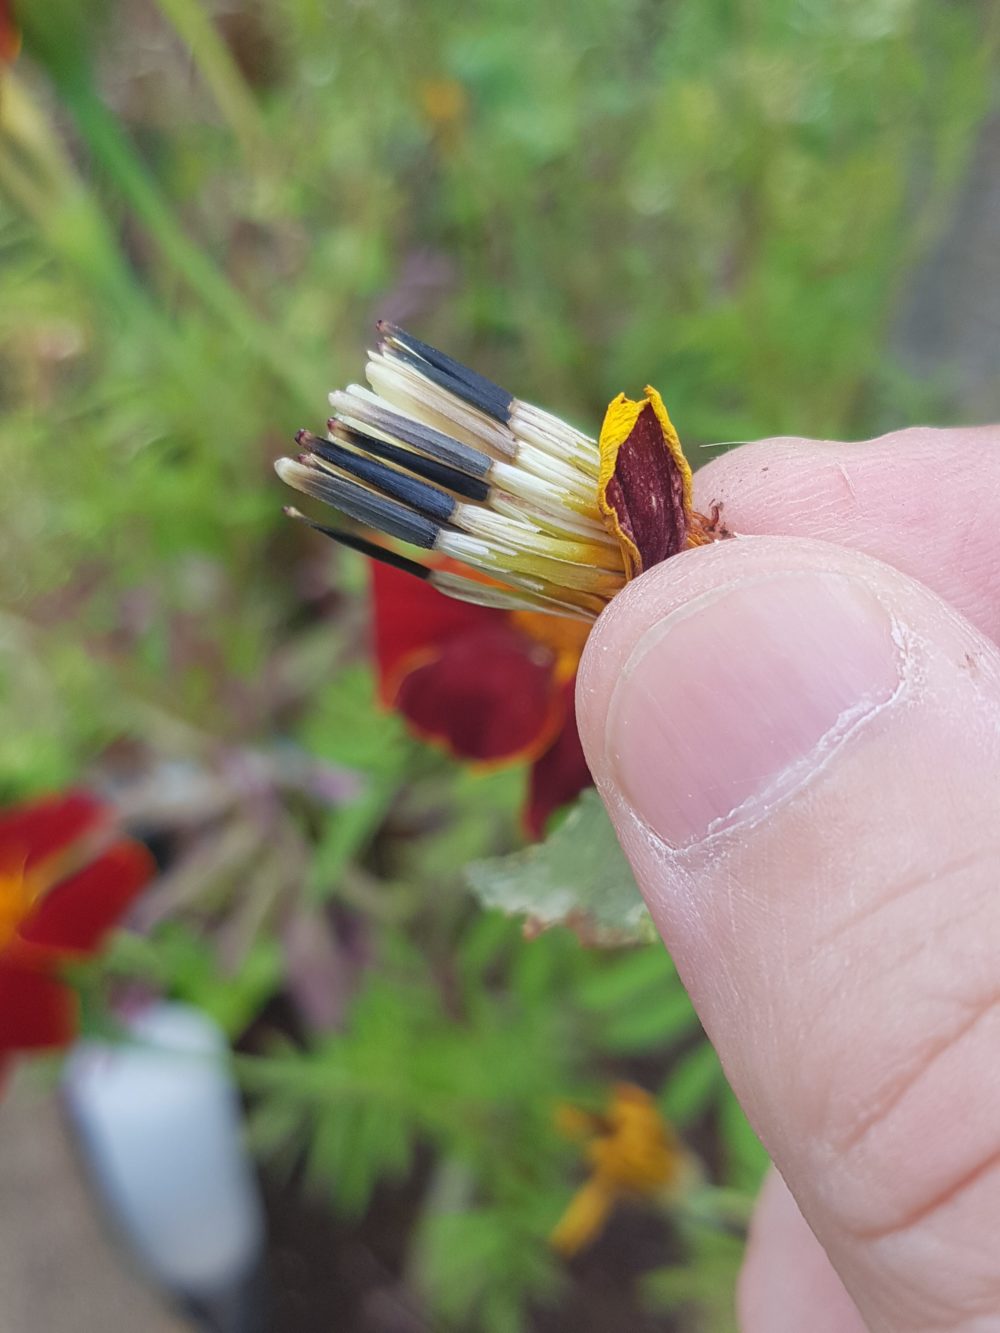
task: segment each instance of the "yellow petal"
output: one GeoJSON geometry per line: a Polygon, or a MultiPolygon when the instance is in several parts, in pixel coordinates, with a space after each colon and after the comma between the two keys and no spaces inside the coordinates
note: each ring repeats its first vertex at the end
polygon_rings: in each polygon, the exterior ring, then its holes
{"type": "Polygon", "coordinates": [[[598,1235],[605,1223],[615,1200],[614,1194],[605,1183],[592,1178],[584,1184],[571,1200],[564,1214],[550,1235],[550,1245],[565,1257],[570,1257],[587,1245],[598,1235]]]}

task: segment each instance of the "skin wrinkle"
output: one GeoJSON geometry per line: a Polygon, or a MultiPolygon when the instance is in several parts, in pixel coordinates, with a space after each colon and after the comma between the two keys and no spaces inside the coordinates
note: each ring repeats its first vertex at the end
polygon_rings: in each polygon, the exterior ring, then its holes
{"type": "MultiPolygon", "coordinates": [[[[955,895],[932,868],[924,881],[933,894],[926,904],[932,911],[897,906],[899,921],[879,922],[880,928],[871,933],[871,949],[860,955],[856,946],[840,954],[828,950],[809,964],[810,949],[798,955],[797,975],[787,994],[796,992],[809,997],[808,1009],[815,1017],[803,1051],[816,1050],[820,1064],[807,1060],[804,1095],[792,1089],[786,1095],[803,1110],[811,1103],[808,1120],[814,1132],[826,1119],[833,1128],[831,1170],[836,1168],[837,1149],[851,1142],[857,1113],[846,1114],[854,1100],[867,1107],[886,1096],[886,1081],[907,1076],[890,1068],[897,1055],[906,1057],[907,1067],[919,1075],[928,1052],[923,1046],[922,1031],[934,1034],[955,1024],[947,1015],[956,1003],[951,987],[936,996],[927,984],[937,978],[951,978],[980,989],[963,1007],[983,1005],[979,997],[995,982],[990,936],[957,924],[951,906],[955,895]],[[845,984],[869,976],[863,987],[870,1012],[883,1012],[881,1041],[858,1068],[858,1057],[867,1055],[868,1045],[857,1046],[852,1034],[843,1031],[842,1009],[856,1009],[856,1002],[843,994],[845,984]],[[914,996],[909,1006],[885,1002],[901,986],[914,996]],[[914,931],[907,922],[924,921],[926,929],[914,931]],[[851,959],[851,977],[844,976],[843,960],[851,959]],[[915,970],[908,962],[923,955],[915,970]],[[846,1134],[839,1130],[846,1119],[850,1127],[846,1134]]],[[[969,904],[962,916],[989,915],[991,888],[988,879],[966,885],[969,904]]],[[[935,1041],[940,1048],[959,1034],[948,1031],[935,1041]]],[[[979,857],[962,857],[973,865],[979,857]]]]}
{"type": "Polygon", "coordinates": [[[846,1154],[862,1146],[876,1128],[885,1128],[892,1114],[911,1093],[918,1090],[921,1083],[928,1075],[932,1075],[942,1056],[950,1052],[959,1041],[970,1033],[1000,1005],[1000,992],[994,992],[978,1004],[971,1002],[965,1004],[953,997],[948,997],[966,1012],[965,1020],[916,1053],[914,1064],[887,1094],[884,1100],[879,1100],[851,1131],[834,1145],[840,1151],[846,1154]]]}
{"type": "MultiPolygon", "coordinates": [[[[645,878],[646,900],[662,932],[675,942],[701,932],[702,925],[699,901],[704,889],[704,865],[699,856],[691,856],[692,849],[677,851],[667,847],[630,808],[616,788],[598,779],[601,796],[612,812],[622,847],[633,866],[640,864],[651,849],[656,857],[666,856],[670,862],[670,894],[659,900],[654,896],[657,882],[645,878]]],[[[734,1083],[732,1062],[727,1053],[723,1034],[715,1030],[711,1015],[719,1011],[732,1014],[744,1013],[752,1006],[760,1025],[778,1029],[788,1026],[784,1021],[778,1024],[781,996],[777,987],[764,986],[749,992],[738,968],[718,967],[708,971],[692,971],[685,950],[675,950],[674,957],[681,979],[696,1005],[710,1040],[718,1049],[726,1076],[734,1083]]],[[[721,840],[712,839],[713,877],[717,892],[725,897],[724,911],[732,928],[739,932],[741,918],[738,903],[756,906],[737,878],[721,869],[729,854],[721,840]]],[[[767,1135],[752,1108],[748,1108],[766,1149],[773,1157],[777,1146],[767,1135]]],[[[777,967],[774,954],[759,954],[755,966],[766,974],[777,967]]],[[[781,915],[776,912],[771,919],[777,923],[781,915]]]]}
{"type": "MultiPolygon", "coordinates": [[[[897,1279],[891,1291],[887,1277],[887,1290],[881,1294],[886,1298],[883,1303],[891,1312],[888,1318],[881,1312],[870,1313],[861,1333],[931,1333],[997,1333],[996,1293],[984,1293],[981,1299],[976,1298],[961,1312],[939,1306],[936,1313],[928,1304],[935,1299],[924,1291],[915,1292],[911,1283],[907,1278],[897,1279]],[[900,1322],[905,1315],[906,1323],[900,1322]]],[[[769,1329],[763,1329],[761,1333],[770,1333],[769,1329]]],[[[890,1236],[888,1244],[894,1243],[890,1236]]],[[[877,1241],[873,1245],[883,1244],[877,1241]]]]}
{"type": "MultiPolygon", "coordinates": [[[[891,961],[894,968],[902,971],[920,957],[931,955],[939,946],[940,940],[929,936],[914,938],[910,945],[894,954],[891,961]]],[[[965,928],[968,922],[982,915],[982,902],[976,901],[959,914],[950,908],[947,926],[965,928]]],[[[870,962],[886,964],[884,941],[876,941],[874,947],[859,955],[854,955],[854,961],[863,965],[870,962]]],[[[826,955],[814,953],[813,958],[822,961],[826,955]]],[[[802,959],[807,966],[811,960],[807,953],[802,959]]]]}
{"type": "MultiPolygon", "coordinates": [[[[868,1060],[876,1079],[866,1088],[863,1067],[852,1070],[857,1041],[846,1041],[834,1010],[828,1034],[822,1025],[784,1024],[786,1039],[783,1050],[817,1054],[802,1072],[813,1111],[803,1120],[804,1098],[792,1088],[783,1100],[800,1103],[799,1130],[825,1115],[834,1133],[822,1129],[799,1157],[799,1173],[828,1183],[824,1207],[844,1229],[863,1234],[889,1228],[899,1207],[914,1212],[927,1197],[970,1170],[969,1159],[995,1150],[997,1127],[989,1126],[988,1105],[996,1097],[995,1075],[977,1081],[972,1072],[978,1068],[989,1071],[998,1033],[995,979],[984,998],[925,993],[920,1003],[928,1016],[924,1025],[918,1010],[900,1032],[901,1041],[883,1041],[868,1060]],[[963,1107],[974,1109],[980,1104],[966,1135],[955,1136],[949,1126],[964,1124],[963,1107]],[[906,1064],[881,1076],[880,1049],[890,1064],[898,1053],[906,1064]],[[915,1050],[922,1026],[936,1034],[927,1046],[915,1050]],[[913,1144],[909,1169],[905,1144],[913,1144]],[[852,1115],[847,1114],[853,1100],[859,1109],[852,1115]]],[[[964,975],[945,955],[938,970],[951,977],[964,975]]],[[[780,1118],[783,1099],[780,1085],[771,1112],[780,1118]]],[[[878,1012],[881,1005],[877,994],[867,998],[869,1011],[878,1012]]],[[[910,985],[905,965],[891,969],[910,985]]],[[[848,997],[847,1010],[857,1008],[848,997]]]]}
{"type": "Polygon", "coordinates": [[[852,501],[857,501],[858,494],[845,463],[841,461],[838,466],[852,501]]]}
{"type": "Polygon", "coordinates": [[[882,912],[895,906],[912,893],[940,883],[973,867],[979,862],[988,863],[991,857],[996,864],[1000,864],[1000,844],[990,844],[960,854],[931,872],[917,871],[892,887],[884,897],[875,902],[865,902],[859,914],[847,916],[832,929],[810,941],[805,957],[810,958],[854,931],[860,926],[868,925],[882,912]]]}
{"type": "Polygon", "coordinates": [[[889,1225],[869,1229],[861,1228],[854,1229],[851,1234],[855,1240],[867,1244],[898,1238],[924,1224],[935,1215],[956,1202],[962,1195],[981,1183],[1000,1166],[1000,1146],[995,1151],[974,1166],[958,1180],[952,1182],[920,1206],[889,1225]]]}

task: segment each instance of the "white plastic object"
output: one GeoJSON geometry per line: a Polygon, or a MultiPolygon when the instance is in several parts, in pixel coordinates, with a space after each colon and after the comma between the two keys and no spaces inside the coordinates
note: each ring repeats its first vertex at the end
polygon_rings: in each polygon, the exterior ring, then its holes
{"type": "Polygon", "coordinates": [[[131,1041],[116,1043],[80,1041],[64,1066],[64,1089],[90,1175],[100,1191],[118,1229],[150,1276],[176,1295],[192,1300],[210,1300],[246,1281],[259,1262],[264,1239],[263,1211],[253,1172],[243,1147],[239,1100],[228,1070],[228,1043],[221,1029],[199,1009],[176,1003],[158,1003],[145,1008],[129,1025],[131,1041]]]}

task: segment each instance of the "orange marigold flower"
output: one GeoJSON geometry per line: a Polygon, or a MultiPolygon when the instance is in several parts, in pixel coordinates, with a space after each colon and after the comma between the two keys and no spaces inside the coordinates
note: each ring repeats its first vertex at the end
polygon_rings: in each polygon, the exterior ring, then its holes
{"type": "Polygon", "coordinates": [[[573,1106],[559,1107],[556,1118],[557,1125],[566,1136],[582,1141],[591,1175],[571,1201],[549,1238],[552,1246],[567,1257],[572,1256],[598,1236],[615,1204],[624,1198],[676,1197],[696,1176],[694,1161],[671,1126],[661,1115],[654,1099],[643,1089],[627,1082],[616,1085],[607,1112],[597,1116],[573,1106]]]}
{"type": "Polygon", "coordinates": [[[93,955],[155,869],[151,857],[141,843],[111,839],[108,809],[85,792],[69,792],[0,811],[0,1063],[13,1052],[66,1045],[76,1031],[77,1001],[74,993],[60,978],[60,969],[67,963],[93,955]]]}

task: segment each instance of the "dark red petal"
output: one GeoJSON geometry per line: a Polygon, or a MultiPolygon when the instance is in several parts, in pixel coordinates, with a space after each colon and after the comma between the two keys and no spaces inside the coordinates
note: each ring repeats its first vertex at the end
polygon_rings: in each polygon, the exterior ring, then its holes
{"type": "Polygon", "coordinates": [[[524,823],[529,836],[536,839],[543,837],[548,819],[557,810],[571,801],[593,781],[585,759],[576,723],[574,702],[575,680],[565,686],[566,721],[551,747],[542,754],[531,769],[527,804],[524,813],[524,823]]]}
{"type": "Polygon", "coordinates": [[[379,678],[380,695],[384,703],[392,704],[405,662],[422,651],[442,645],[458,634],[495,625],[503,620],[502,614],[490,609],[462,602],[444,595],[430,585],[400,570],[375,562],[370,562],[374,618],[375,655],[379,678]]]}
{"type": "Polygon", "coordinates": [[[64,1046],[72,1039],[76,1030],[78,1004],[75,994],[48,971],[12,963],[8,958],[0,957],[0,1056],[13,1051],[64,1046]]]}
{"type": "Polygon", "coordinates": [[[626,578],[630,580],[653,565],[707,538],[692,527],[692,474],[667,410],[655,388],[647,386],[643,400],[631,400],[620,394],[607,408],[599,439],[600,467],[598,482],[598,504],[607,528],[620,542],[626,578]]]}
{"type": "Polygon", "coordinates": [[[26,869],[69,847],[86,833],[97,827],[107,816],[106,808],[90,794],[82,791],[71,791],[9,808],[0,813],[0,867],[26,869]]]}
{"type": "Polygon", "coordinates": [[[457,756],[474,761],[492,762],[534,757],[548,742],[561,720],[563,705],[553,681],[553,654],[513,629],[494,613],[489,627],[468,632],[449,639],[403,676],[394,703],[420,735],[444,743],[457,756]]]}
{"type": "Polygon", "coordinates": [[[684,503],[683,478],[668,450],[664,447],[663,434],[652,407],[647,404],[641,412],[628,438],[619,450],[614,474],[606,489],[607,502],[616,512],[620,526],[639,551],[643,571],[685,548],[687,533],[687,519],[684,503]]]}
{"type": "Polygon", "coordinates": [[[89,954],[98,948],[104,935],[116,924],[137,894],[153,875],[155,867],[151,855],[140,843],[123,841],[112,846],[97,859],[50,890],[23,923],[18,933],[18,941],[47,949],[89,954]]]}

